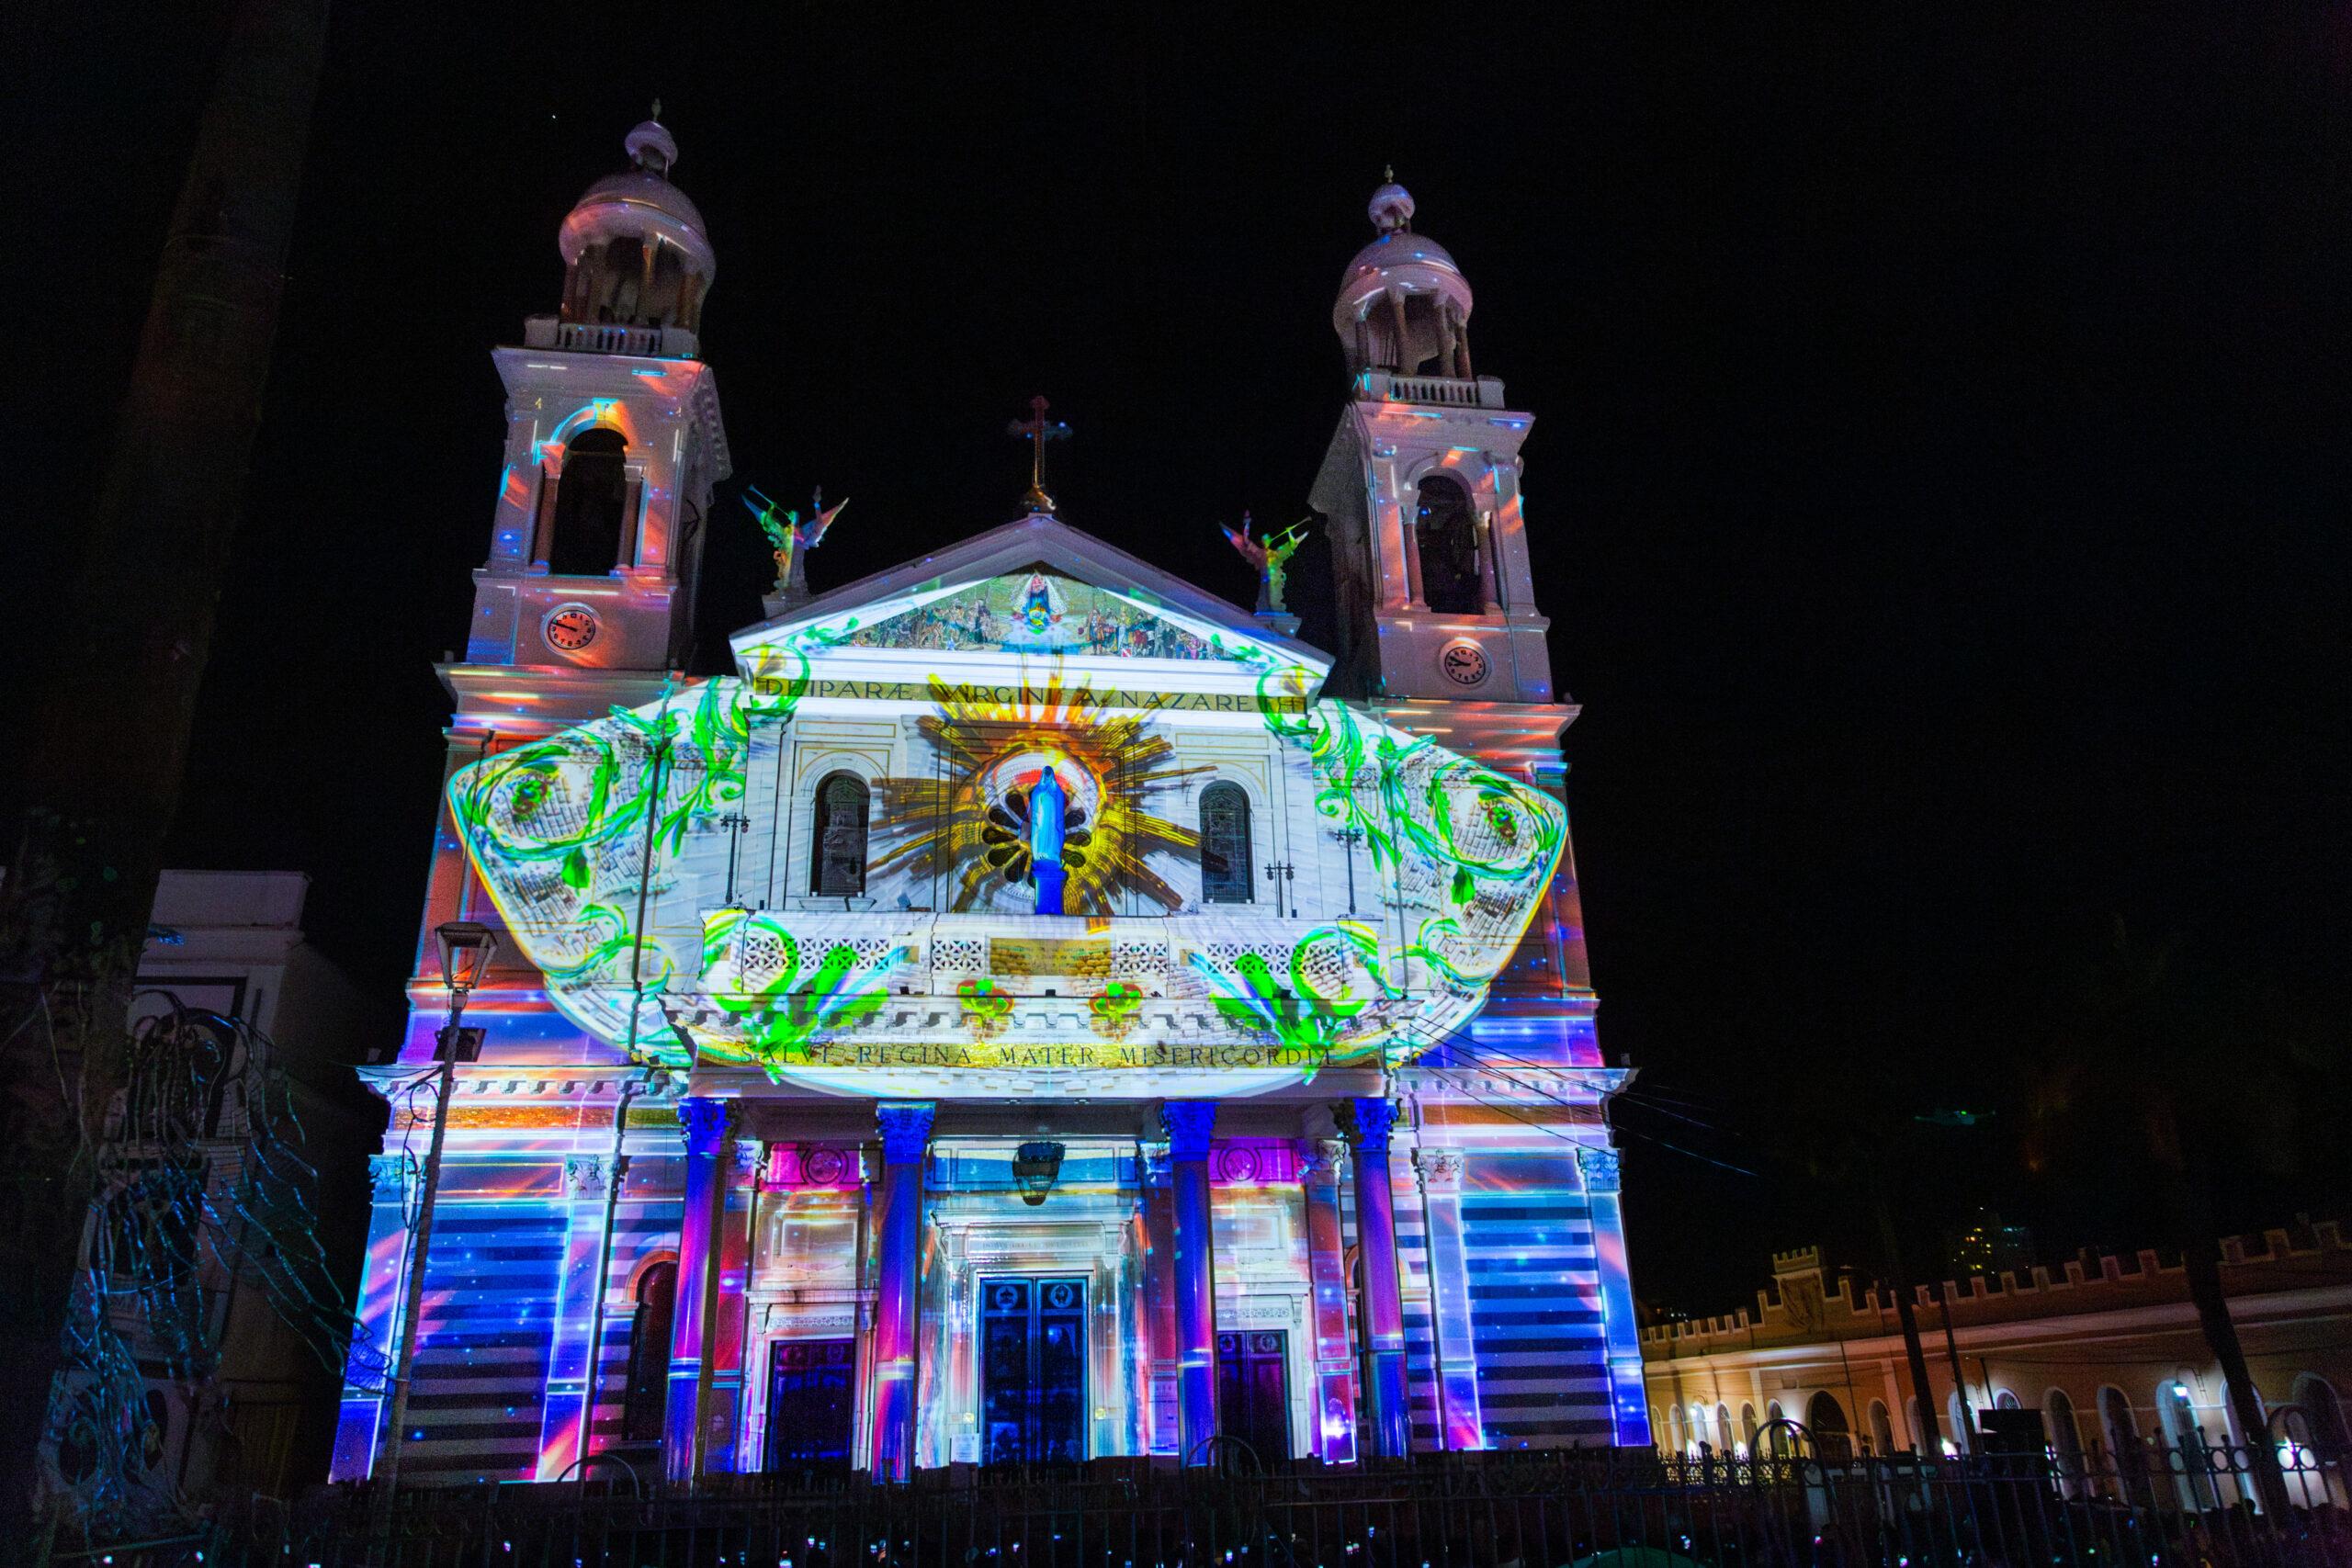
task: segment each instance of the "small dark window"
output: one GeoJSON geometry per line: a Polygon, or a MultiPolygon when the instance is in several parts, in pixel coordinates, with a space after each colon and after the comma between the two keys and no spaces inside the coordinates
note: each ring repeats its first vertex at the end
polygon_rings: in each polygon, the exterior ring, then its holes
{"type": "Polygon", "coordinates": [[[626,520],[628,484],[625,466],[626,441],[618,432],[599,426],[581,433],[568,444],[560,474],[547,558],[551,575],[605,576],[618,564],[626,520]]]}
{"type": "Polygon", "coordinates": [[[1485,609],[1486,602],[1475,513],[1468,494],[1458,481],[1442,473],[1424,477],[1419,488],[1416,532],[1424,601],[1431,611],[1443,614],[1477,614],[1485,609]]]}
{"type": "Polygon", "coordinates": [[[666,1260],[650,1267],[639,1279],[629,1343],[627,1386],[623,1417],[623,1438],[627,1441],[659,1441],[662,1437],[678,1266],[666,1260]]]}
{"type": "Polygon", "coordinates": [[[1250,807],[1246,793],[1236,784],[1221,783],[1210,785],[1201,795],[1199,837],[1204,903],[1253,903],[1250,807]]]}
{"type": "Polygon", "coordinates": [[[821,780],[816,791],[811,892],[820,896],[848,897],[865,893],[870,794],[865,781],[848,773],[834,773],[821,780]]]}

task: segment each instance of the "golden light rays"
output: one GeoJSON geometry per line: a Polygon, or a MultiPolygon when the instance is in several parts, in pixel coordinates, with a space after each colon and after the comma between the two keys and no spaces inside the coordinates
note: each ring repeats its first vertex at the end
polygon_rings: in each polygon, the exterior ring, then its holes
{"type": "Polygon", "coordinates": [[[1206,769],[1178,765],[1171,742],[1134,714],[1108,715],[1096,706],[1085,683],[1068,684],[1057,668],[1040,687],[1023,677],[1015,700],[983,699],[934,675],[930,683],[934,710],[917,723],[935,759],[931,775],[880,780],[874,874],[901,874],[943,884],[951,911],[983,908],[1026,871],[1026,854],[1007,855],[1007,823],[1024,822],[1025,792],[1045,766],[1053,766],[1071,795],[1072,819],[1087,832],[1081,855],[1067,860],[1066,908],[1074,914],[1113,915],[1128,897],[1139,897],[1173,911],[1183,897],[1148,866],[1153,853],[1193,855],[1198,833],[1151,813],[1156,795],[1206,769]]]}

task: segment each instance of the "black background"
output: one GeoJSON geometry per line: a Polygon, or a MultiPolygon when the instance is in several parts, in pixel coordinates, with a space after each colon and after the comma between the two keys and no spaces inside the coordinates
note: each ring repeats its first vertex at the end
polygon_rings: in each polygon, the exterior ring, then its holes
{"type": "MultiPolygon", "coordinates": [[[[1078,430],[1050,476],[1068,520],[1246,604],[1251,577],[1212,525],[1298,517],[1344,391],[1329,306],[1388,162],[1477,290],[1476,363],[1532,412],[1527,514],[1559,684],[1586,708],[1566,742],[1604,1042],[1645,1073],[1625,1121],[1633,1258],[1645,1296],[1711,1309],[1732,1303],[1772,1247],[1845,1237],[1849,1222],[1775,1150],[1791,1084],[1892,1086],[1921,1106],[2013,1100],[2057,997],[2051,955],[2097,948],[2114,919],[2177,940],[2200,986],[2277,999],[2340,1042],[2346,946],[2346,139],[2352,33],[2344,7],[1862,7],[968,8],[342,5],[334,20],[273,379],[198,732],[175,863],[305,869],[314,937],[398,1017],[427,859],[444,702],[429,663],[459,640],[501,462],[501,390],[487,353],[558,299],[557,222],[659,94],[720,260],[704,325],[735,456],[707,554],[700,669],[757,613],[765,551],[732,490],[854,499],[808,570],[820,591],[1010,519],[1026,471],[1003,426],[1040,390],[1078,430]]],[[[219,7],[48,4],[6,23],[23,116],[14,135],[9,669],[37,675],[222,30],[219,7]]],[[[2000,1120],[1935,1150],[1922,1234],[1979,1199],[2038,1226],[2044,1247],[2149,1241],[2132,1193],[2028,1179],[2000,1120]]],[[[2287,1177],[2245,1168],[2222,1194],[2225,1223],[2268,1224],[2341,1203],[2340,1076],[2306,1085],[2278,1136],[2315,1155],[2287,1177]]],[[[1322,570],[1301,558],[1313,636],[1322,570]]]]}

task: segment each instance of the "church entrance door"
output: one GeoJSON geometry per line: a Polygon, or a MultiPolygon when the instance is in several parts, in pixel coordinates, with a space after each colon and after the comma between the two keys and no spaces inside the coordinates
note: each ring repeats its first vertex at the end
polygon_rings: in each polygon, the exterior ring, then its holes
{"type": "Polygon", "coordinates": [[[777,1341],[773,1348],[766,1420],[763,1468],[772,1471],[820,1464],[846,1464],[850,1456],[856,1342],[850,1338],[777,1341]]]}
{"type": "Polygon", "coordinates": [[[1086,1458],[1086,1280],[1081,1278],[994,1276],[982,1279],[980,1395],[983,1461],[989,1463],[1075,1463],[1086,1458]]]}
{"type": "Polygon", "coordinates": [[[1261,1462],[1270,1465],[1290,1458],[1287,1331],[1222,1332],[1218,1337],[1218,1419],[1220,1434],[1245,1441],[1261,1462]]]}

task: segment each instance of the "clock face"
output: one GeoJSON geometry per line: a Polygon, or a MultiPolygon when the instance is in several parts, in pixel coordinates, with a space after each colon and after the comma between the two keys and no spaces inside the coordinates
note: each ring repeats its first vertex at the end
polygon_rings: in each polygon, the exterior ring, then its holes
{"type": "Polygon", "coordinates": [[[1489,671],[1488,660],[1483,649],[1476,643],[1464,639],[1448,643],[1441,652],[1439,661],[1442,671],[1453,682],[1464,687],[1476,687],[1487,680],[1489,671]]]}
{"type": "Polygon", "coordinates": [[[595,639],[600,630],[600,624],[594,613],[584,605],[571,604],[560,607],[550,614],[544,624],[544,634],[549,645],[560,651],[577,652],[588,648],[595,639]]]}

